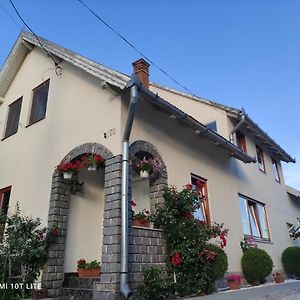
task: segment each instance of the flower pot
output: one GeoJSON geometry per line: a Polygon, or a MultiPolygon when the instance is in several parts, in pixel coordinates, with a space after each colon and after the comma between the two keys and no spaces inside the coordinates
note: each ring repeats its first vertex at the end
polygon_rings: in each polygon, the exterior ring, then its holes
{"type": "Polygon", "coordinates": [[[276,276],[274,277],[275,283],[283,283],[284,281],[283,277],[280,275],[278,276],[276,276]]]}
{"type": "Polygon", "coordinates": [[[132,226],[135,226],[149,228],[150,226],[150,221],[141,219],[136,219],[132,220],[132,226]]]}
{"type": "Polygon", "coordinates": [[[236,290],[241,288],[241,282],[237,282],[229,281],[227,283],[230,289],[232,290],[236,290]]]}
{"type": "Polygon", "coordinates": [[[67,171],[69,172],[63,172],[63,177],[64,179],[68,179],[68,180],[72,178],[73,174],[73,172],[71,171],[67,171]]]}
{"type": "Polygon", "coordinates": [[[79,277],[100,277],[101,269],[101,268],[81,268],[77,269],[77,270],[79,277]]]}
{"type": "Polygon", "coordinates": [[[144,178],[148,178],[149,176],[149,175],[148,171],[142,170],[140,172],[140,177],[144,178]]]}
{"type": "Polygon", "coordinates": [[[88,171],[96,171],[97,169],[97,167],[95,166],[89,166],[88,169],[88,171]]]}

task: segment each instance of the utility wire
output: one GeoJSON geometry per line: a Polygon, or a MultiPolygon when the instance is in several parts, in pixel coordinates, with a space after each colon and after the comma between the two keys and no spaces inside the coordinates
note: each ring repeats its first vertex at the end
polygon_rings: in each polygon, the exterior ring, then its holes
{"type": "Polygon", "coordinates": [[[88,10],[100,21],[113,32],[119,37],[132,48],[138,53],[146,60],[152,65],[154,66],[170,79],[175,83],[181,87],[186,91],[194,96],[195,96],[189,89],[178,81],[164,70],[155,63],[141,51],[124,37],[124,36],[117,31],[102,18],[94,11],[81,0],[77,0],[88,10]]]}
{"type": "Polygon", "coordinates": [[[0,6],[2,9],[7,15],[16,26],[21,30],[22,28],[11,15],[0,2],[0,6]]]}
{"type": "Polygon", "coordinates": [[[55,66],[60,68],[58,64],[55,60],[50,52],[46,49],[42,43],[39,38],[31,28],[25,21],[20,14],[17,9],[12,0],[9,0],[13,8],[18,16],[22,22],[31,32],[35,37],[44,51],[47,53],[52,60],[55,66]]]}

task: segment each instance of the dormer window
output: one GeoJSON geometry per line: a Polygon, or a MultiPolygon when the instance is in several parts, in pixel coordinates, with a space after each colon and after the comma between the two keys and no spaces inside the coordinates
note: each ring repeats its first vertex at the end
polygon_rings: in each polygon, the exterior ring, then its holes
{"type": "Polygon", "coordinates": [[[245,135],[238,131],[236,133],[236,139],[237,145],[242,151],[246,153],[247,152],[247,148],[246,143],[245,135]]]}
{"type": "Polygon", "coordinates": [[[278,164],[276,160],[272,159],[272,165],[273,169],[274,177],[277,182],[280,182],[280,177],[278,168],[278,164]]]}
{"type": "Polygon", "coordinates": [[[260,170],[265,173],[266,173],[264,158],[264,155],[262,149],[258,146],[256,146],[257,161],[259,169],[260,170]]]}
{"type": "Polygon", "coordinates": [[[49,78],[48,80],[44,82],[33,90],[32,103],[30,116],[29,121],[29,125],[33,124],[45,118],[47,105],[48,96],[49,84],[49,78]]]}

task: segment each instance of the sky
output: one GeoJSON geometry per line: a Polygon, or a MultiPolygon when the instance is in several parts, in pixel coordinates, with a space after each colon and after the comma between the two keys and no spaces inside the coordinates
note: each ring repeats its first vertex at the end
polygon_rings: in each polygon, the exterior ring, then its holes
{"type": "MultiPolygon", "coordinates": [[[[114,0],[107,1],[82,0],[125,37],[156,64],[196,95],[227,105],[238,108],[244,108],[249,115],[254,120],[291,155],[297,159],[297,163],[283,163],[286,183],[300,190],[300,114],[300,1],[296,0],[114,0]]],[[[138,53],[113,33],[76,0],[13,0],[21,15],[36,34],[109,67],[130,75],[132,71],[132,62],[141,57],[138,53]]],[[[0,0],[0,66],[2,66],[21,30],[26,29],[13,10],[9,0],[0,0]]],[[[182,90],[182,87],[178,86],[155,67],[150,66],[150,80],[182,90]]]]}

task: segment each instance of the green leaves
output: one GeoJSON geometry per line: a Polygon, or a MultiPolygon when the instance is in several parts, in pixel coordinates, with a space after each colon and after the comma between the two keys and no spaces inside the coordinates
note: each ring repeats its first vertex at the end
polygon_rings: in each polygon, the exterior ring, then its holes
{"type": "Polygon", "coordinates": [[[223,224],[209,224],[194,218],[193,212],[199,207],[200,201],[199,196],[196,191],[191,188],[191,185],[187,185],[183,190],[178,192],[175,187],[171,187],[165,190],[164,197],[165,201],[163,205],[156,206],[156,212],[151,218],[155,226],[161,228],[165,231],[165,235],[169,259],[167,263],[168,272],[172,274],[176,274],[176,283],[174,283],[176,294],[182,297],[202,292],[209,293],[214,290],[214,281],[227,271],[227,257],[223,250],[216,246],[220,251],[215,251],[209,242],[213,238],[218,238],[225,239],[227,234],[227,230],[222,230],[223,224]],[[219,254],[222,259],[218,260],[219,254]]]}

